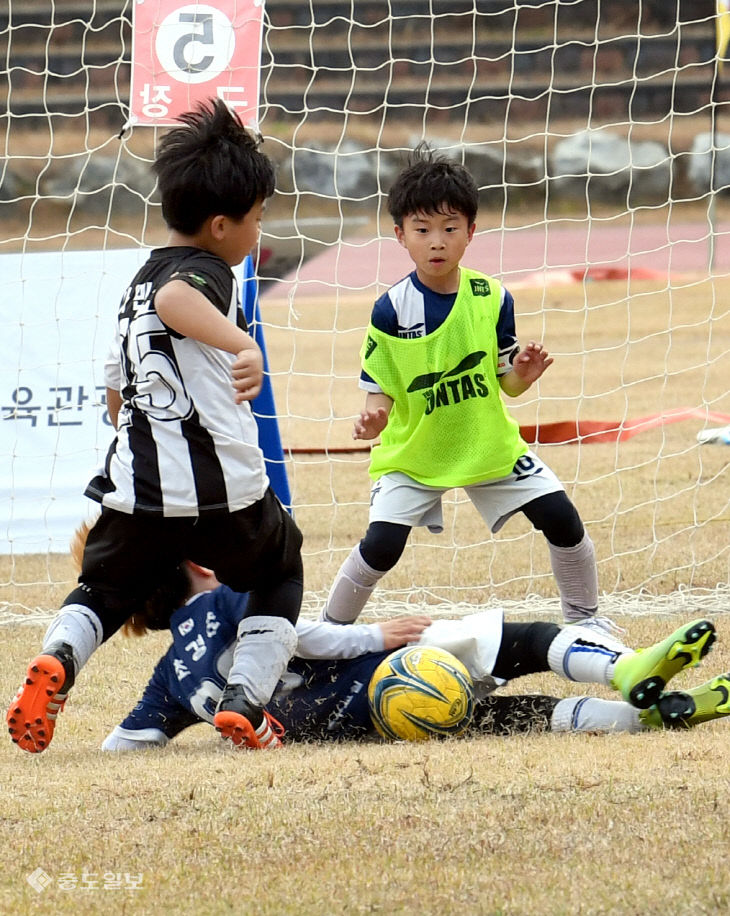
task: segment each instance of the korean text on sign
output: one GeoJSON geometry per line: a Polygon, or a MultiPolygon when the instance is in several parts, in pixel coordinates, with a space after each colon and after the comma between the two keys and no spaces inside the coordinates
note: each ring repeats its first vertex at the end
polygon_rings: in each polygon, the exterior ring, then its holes
{"type": "Polygon", "coordinates": [[[248,125],[256,125],[258,117],[262,23],[262,0],[217,0],[209,5],[181,0],[139,0],[134,5],[134,21],[130,112],[130,124],[172,125],[179,115],[194,108],[197,102],[217,97],[227,102],[248,125]]]}

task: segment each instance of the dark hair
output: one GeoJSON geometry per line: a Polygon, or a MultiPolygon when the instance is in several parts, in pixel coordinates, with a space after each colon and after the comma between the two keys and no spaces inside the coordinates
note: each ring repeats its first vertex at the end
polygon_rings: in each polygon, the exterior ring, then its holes
{"type": "Polygon", "coordinates": [[[464,166],[436,153],[425,143],[420,143],[409,156],[407,164],[397,177],[390,190],[387,202],[388,209],[395,223],[402,228],[404,217],[420,212],[429,214],[453,211],[465,215],[470,225],[474,223],[478,208],[478,188],[472,176],[464,166]]]}
{"type": "Polygon", "coordinates": [[[199,104],[194,111],[184,113],[178,119],[184,126],[172,128],[160,141],[153,166],[157,179],[165,222],[172,229],[187,235],[195,234],[209,216],[224,215],[236,220],[243,218],[257,202],[272,196],[275,186],[274,166],[269,159],[259,148],[259,139],[249,130],[221,99],[199,104]]]}
{"type": "MultiPolygon", "coordinates": [[[[170,568],[159,574],[158,580],[146,596],[140,599],[138,609],[123,623],[122,630],[125,636],[142,636],[149,630],[164,630],[169,628],[170,617],[188,598],[190,591],[190,579],[184,565],[182,564],[170,568]]],[[[70,554],[77,571],[81,572],[84,552],[88,534],[92,526],[90,522],[85,521],[75,531],[70,544],[70,554]]]]}
{"type": "Polygon", "coordinates": [[[183,605],[190,592],[190,580],[183,565],[177,565],[160,574],[158,583],[146,597],[140,609],[134,612],[123,625],[124,635],[142,635],[149,630],[169,630],[171,615],[183,605]]]}

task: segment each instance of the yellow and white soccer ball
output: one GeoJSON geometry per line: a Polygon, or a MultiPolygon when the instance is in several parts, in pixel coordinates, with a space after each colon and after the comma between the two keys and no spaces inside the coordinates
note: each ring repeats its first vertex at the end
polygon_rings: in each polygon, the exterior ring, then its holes
{"type": "Polygon", "coordinates": [[[382,661],[372,675],[368,689],[368,695],[371,717],[377,730],[382,737],[394,740],[420,741],[435,737],[458,735],[470,725],[474,708],[474,694],[472,680],[466,667],[452,654],[439,648],[415,646],[397,650],[382,661]]]}

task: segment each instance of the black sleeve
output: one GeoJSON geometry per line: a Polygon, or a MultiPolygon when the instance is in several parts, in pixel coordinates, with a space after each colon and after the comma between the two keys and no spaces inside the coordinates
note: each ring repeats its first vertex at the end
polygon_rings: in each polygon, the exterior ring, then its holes
{"type": "Polygon", "coordinates": [[[224,314],[228,313],[231,298],[235,282],[231,268],[220,258],[210,253],[201,250],[196,252],[183,260],[169,278],[183,281],[200,292],[220,311],[224,314]]]}

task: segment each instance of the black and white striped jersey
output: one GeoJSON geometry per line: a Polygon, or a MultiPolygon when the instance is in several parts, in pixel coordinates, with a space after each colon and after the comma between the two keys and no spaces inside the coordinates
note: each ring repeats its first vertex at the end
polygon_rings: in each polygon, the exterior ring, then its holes
{"type": "Polygon", "coordinates": [[[115,345],[117,364],[108,375],[107,386],[119,389],[123,402],[119,417],[117,435],[108,452],[103,469],[90,481],[85,494],[106,507],[129,513],[161,514],[167,516],[192,516],[211,511],[237,511],[261,499],[269,484],[250,403],[235,404],[231,376],[234,355],[181,335],[164,325],[154,307],[155,294],[169,279],[184,280],[204,295],[231,321],[247,329],[238,299],[238,286],[230,267],[221,258],[193,246],[155,249],[125,292],[120,307],[115,345]]]}

